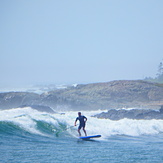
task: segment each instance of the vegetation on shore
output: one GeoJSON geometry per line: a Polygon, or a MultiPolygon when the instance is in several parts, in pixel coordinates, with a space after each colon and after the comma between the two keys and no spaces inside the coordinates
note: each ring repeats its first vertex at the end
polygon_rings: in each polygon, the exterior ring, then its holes
{"type": "Polygon", "coordinates": [[[163,62],[160,62],[159,66],[158,67],[157,74],[156,72],[156,77],[154,78],[150,77],[146,77],[144,80],[157,83],[162,83],[163,86],[163,62]]]}

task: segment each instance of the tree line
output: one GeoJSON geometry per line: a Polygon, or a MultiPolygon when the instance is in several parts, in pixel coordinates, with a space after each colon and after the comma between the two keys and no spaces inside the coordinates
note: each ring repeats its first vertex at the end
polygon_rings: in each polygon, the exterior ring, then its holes
{"type": "Polygon", "coordinates": [[[160,62],[158,68],[156,75],[156,77],[155,78],[149,77],[147,77],[143,80],[154,82],[163,83],[163,62],[160,62]]]}

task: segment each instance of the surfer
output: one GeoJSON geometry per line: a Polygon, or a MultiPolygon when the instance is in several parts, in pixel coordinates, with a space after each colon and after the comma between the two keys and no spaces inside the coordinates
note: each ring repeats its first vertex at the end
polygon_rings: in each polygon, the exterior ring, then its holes
{"type": "Polygon", "coordinates": [[[85,116],[81,115],[81,112],[78,112],[78,116],[75,121],[74,126],[76,126],[76,122],[79,120],[80,123],[78,129],[79,136],[81,136],[80,128],[81,129],[82,127],[85,134],[85,136],[87,136],[85,128],[86,123],[87,119],[85,116]]]}

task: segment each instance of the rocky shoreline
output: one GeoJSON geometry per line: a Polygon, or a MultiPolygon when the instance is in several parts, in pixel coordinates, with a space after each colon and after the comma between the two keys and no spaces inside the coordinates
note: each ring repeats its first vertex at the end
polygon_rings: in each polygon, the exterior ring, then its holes
{"type": "Polygon", "coordinates": [[[63,110],[87,110],[108,109],[106,110],[121,108],[138,108],[159,109],[163,104],[163,85],[156,83],[152,83],[140,80],[123,80],[121,81],[114,81],[102,83],[84,84],[80,84],[74,87],[74,86],[62,89],[59,89],[41,94],[32,93],[26,92],[14,92],[0,93],[0,109],[6,109],[15,108],[19,107],[23,105],[43,106],[51,108],[56,111],[60,109],[63,110]]]}
{"type": "Polygon", "coordinates": [[[122,109],[120,110],[112,109],[107,112],[103,112],[99,114],[93,116],[93,117],[97,117],[98,118],[103,119],[118,120],[126,118],[129,119],[144,120],[159,119],[163,119],[163,106],[160,106],[162,107],[158,110],[152,110],[134,109],[128,110],[122,109]]]}

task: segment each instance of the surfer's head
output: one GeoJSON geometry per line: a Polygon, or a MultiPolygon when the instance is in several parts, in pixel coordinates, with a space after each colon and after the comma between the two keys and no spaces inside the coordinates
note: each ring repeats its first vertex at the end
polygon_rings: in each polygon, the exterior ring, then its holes
{"type": "Polygon", "coordinates": [[[78,115],[81,116],[81,112],[78,112],[78,115]]]}

